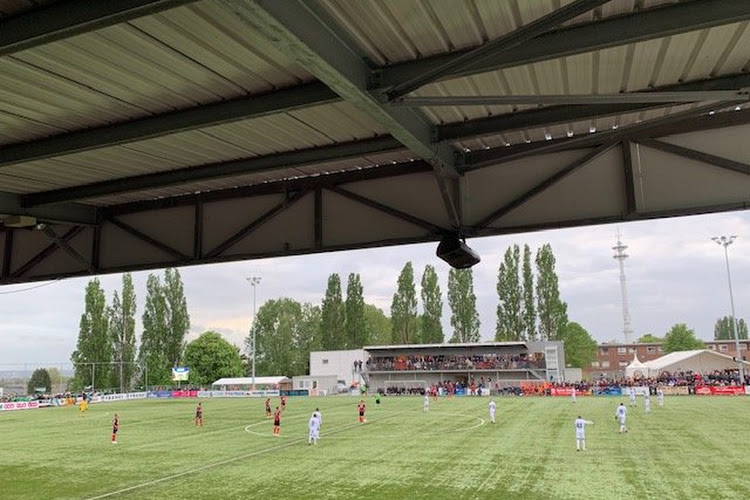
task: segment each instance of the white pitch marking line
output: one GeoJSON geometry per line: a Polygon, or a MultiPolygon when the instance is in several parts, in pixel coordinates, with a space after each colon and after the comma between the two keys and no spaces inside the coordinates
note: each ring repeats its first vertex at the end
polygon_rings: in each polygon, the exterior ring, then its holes
{"type": "MultiPolygon", "coordinates": [[[[215,467],[280,449],[286,448],[306,441],[306,438],[300,438],[293,441],[242,455],[223,460],[185,471],[160,478],[118,490],[93,497],[88,498],[87,500],[97,500],[114,496],[170,480],[199,472],[215,467]]],[[[358,423],[343,427],[331,433],[336,433],[340,432],[361,426],[362,424],[358,423]]],[[[397,412],[385,418],[393,417],[405,412],[397,412]]]]}

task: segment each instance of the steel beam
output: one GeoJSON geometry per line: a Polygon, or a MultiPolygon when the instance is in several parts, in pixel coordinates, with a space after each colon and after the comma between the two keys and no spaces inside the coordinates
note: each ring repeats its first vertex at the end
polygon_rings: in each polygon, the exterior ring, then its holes
{"type": "Polygon", "coordinates": [[[390,134],[419,156],[432,164],[439,182],[448,216],[454,226],[459,228],[461,223],[453,198],[452,180],[458,177],[455,167],[458,152],[450,145],[437,145],[432,143],[431,128],[425,117],[410,108],[394,109],[381,103],[378,97],[369,92],[371,71],[355,48],[356,44],[336,24],[320,6],[308,0],[289,0],[282,2],[271,0],[223,0],[228,8],[232,9],[240,20],[275,43],[277,49],[294,60],[350,103],[387,128],[390,134]]]}
{"type": "Polygon", "coordinates": [[[0,270],[0,279],[5,279],[9,276],[12,259],[13,245],[13,236],[15,232],[14,230],[4,232],[4,240],[2,268],[0,270]]]}
{"type": "MultiPolygon", "coordinates": [[[[672,133],[672,126],[686,122],[690,127],[693,122],[712,111],[736,105],[730,102],[708,104],[640,123],[612,130],[569,138],[547,141],[516,148],[502,147],[468,153],[465,172],[520,159],[531,156],[578,148],[595,147],[610,142],[619,142],[625,139],[632,139],[636,137],[655,137],[672,133]]],[[[738,112],[727,112],[719,114],[734,114],[738,112]]]]}
{"type": "MultiPolygon", "coordinates": [[[[616,115],[653,108],[663,107],[663,104],[622,103],[618,104],[607,104],[547,107],[543,108],[442,125],[437,126],[435,135],[437,141],[463,139],[512,131],[572,122],[598,117],[616,115]]],[[[653,92],[708,92],[746,88],[750,87],[750,73],[742,73],[720,77],[658,87],[651,90],[641,91],[637,94],[653,92]]]]}
{"type": "Polygon", "coordinates": [[[340,101],[340,97],[321,83],[314,83],[249,97],[244,97],[176,111],[106,126],[66,133],[30,142],[5,145],[0,151],[0,168],[25,162],[123,144],[186,131],[281,113],[305,107],[340,101]]]}
{"type": "Polygon", "coordinates": [[[341,196],[373,209],[381,212],[393,217],[425,229],[431,233],[440,235],[449,233],[448,229],[444,228],[425,220],[376,201],[361,195],[337,186],[332,186],[327,189],[341,196]]]}
{"type": "Polygon", "coordinates": [[[128,224],[118,219],[112,217],[105,220],[108,222],[137,238],[162,251],[174,257],[179,260],[186,261],[192,260],[189,256],[169,246],[142,232],[128,224]]]}
{"type": "Polygon", "coordinates": [[[207,202],[256,196],[261,196],[286,193],[304,190],[311,190],[337,185],[416,174],[424,174],[432,171],[432,167],[426,162],[418,160],[342,172],[274,181],[246,186],[157,199],[139,201],[110,206],[103,209],[103,214],[109,217],[116,215],[184,206],[193,206],[197,201],[207,202]]]}
{"type": "Polygon", "coordinates": [[[635,191],[634,171],[632,158],[631,145],[631,141],[625,139],[621,144],[623,159],[623,170],[625,193],[625,197],[626,217],[633,217],[637,212],[637,207],[635,191]]]}
{"type": "Polygon", "coordinates": [[[556,173],[539,183],[516,198],[495,210],[482,219],[474,225],[474,230],[481,231],[498,219],[527,202],[532,198],[545,191],[573,173],[574,172],[598,158],[613,148],[617,144],[613,142],[608,142],[586,155],[579,159],[574,161],[556,173]]]}
{"type": "Polygon", "coordinates": [[[314,212],[313,216],[314,242],[314,247],[318,249],[323,248],[323,195],[321,187],[316,187],[314,191],[314,212]]]}
{"type": "MultiPolygon", "coordinates": [[[[750,2],[739,0],[694,0],[655,8],[633,14],[605,19],[548,32],[531,39],[509,51],[504,51],[450,74],[449,78],[454,78],[569,56],[622,45],[630,44],[743,21],[750,19],[750,2]]],[[[393,65],[378,70],[376,82],[379,88],[386,89],[415,78],[452,62],[472,49],[455,54],[445,54],[393,65]]]]}
{"type": "Polygon", "coordinates": [[[743,174],[750,175],[750,165],[696,150],[654,139],[640,139],[636,142],[647,147],[665,152],[689,159],[708,164],[725,169],[743,174]]]}
{"type": "Polygon", "coordinates": [[[194,217],[193,238],[194,242],[193,255],[193,259],[199,260],[202,258],[203,250],[203,214],[204,212],[203,207],[204,205],[202,201],[198,200],[195,204],[194,211],[194,217]]]}
{"type": "Polygon", "coordinates": [[[207,259],[219,257],[219,256],[234,245],[264,224],[272,219],[277,215],[290,207],[309,193],[309,189],[303,191],[299,191],[289,196],[286,196],[284,200],[254,220],[214,248],[206,254],[207,259]]]}
{"type": "Polygon", "coordinates": [[[293,151],[247,159],[216,163],[104,181],[90,184],[28,194],[23,196],[24,206],[36,206],[65,201],[99,197],[112,194],[119,194],[148,189],[155,189],[194,182],[249,174],[289,167],[293,167],[348,158],[360,157],[370,154],[396,150],[403,147],[400,142],[389,136],[293,151]]]}
{"type": "Polygon", "coordinates": [[[63,203],[42,207],[30,208],[23,206],[23,196],[15,193],[0,192],[0,214],[19,215],[25,215],[34,217],[41,222],[48,222],[65,223],[81,225],[95,225],[97,220],[97,208],[75,203],[63,203]]]}
{"type": "Polygon", "coordinates": [[[84,266],[84,267],[89,273],[93,274],[95,271],[93,264],[70,245],[67,241],[62,239],[54,230],[51,226],[46,225],[42,230],[46,236],[56,243],[60,248],[75,260],[84,266]]]}
{"type": "Polygon", "coordinates": [[[699,102],[703,101],[750,100],[750,92],[746,89],[739,90],[679,92],[636,92],[613,94],[569,95],[505,95],[483,96],[425,96],[400,98],[391,103],[395,106],[421,107],[466,106],[526,105],[577,105],[600,104],[615,104],[622,103],[635,104],[648,103],[655,104],[699,102]]]}
{"type": "MultiPolygon", "coordinates": [[[[18,277],[22,276],[53,253],[60,248],[56,242],[49,245],[43,249],[17,269],[8,275],[8,279],[11,281],[18,277]]],[[[83,226],[75,226],[70,229],[60,237],[60,240],[66,242],[70,240],[83,230],[83,226]]]]}
{"type": "Polygon", "coordinates": [[[394,100],[441,78],[454,74],[483,61],[494,55],[501,54],[548,31],[597,7],[611,0],[576,0],[569,4],[482,45],[455,57],[443,64],[395,86],[387,92],[388,100],[394,100]]]}
{"type": "Polygon", "coordinates": [[[109,1],[70,0],[54,3],[49,6],[17,16],[0,23],[0,57],[73,36],[93,31],[141,17],[192,3],[197,0],[125,0],[109,1]]]}

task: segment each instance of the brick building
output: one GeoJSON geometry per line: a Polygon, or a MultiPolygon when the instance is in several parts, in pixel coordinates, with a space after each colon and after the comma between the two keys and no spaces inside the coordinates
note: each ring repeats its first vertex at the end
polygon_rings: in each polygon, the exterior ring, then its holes
{"type": "MultiPolygon", "coordinates": [[[[597,352],[597,359],[589,366],[583,369],[584,378],[593,379],[602,377],[609,378],[618,378],[624,376],[625,370],[636,354],[641,362],[651,361],[664,355],[662,343],[639,343],[621,344],[607,343],[598,345],[597,352]]],[[[735,340],[722,340],[720,341],[705,341],[706,348],[732,357],[736,356],[735,340]]],[[[741,339],[740,344],[743,359],[750,360],[750,340],[741,339]]]]}

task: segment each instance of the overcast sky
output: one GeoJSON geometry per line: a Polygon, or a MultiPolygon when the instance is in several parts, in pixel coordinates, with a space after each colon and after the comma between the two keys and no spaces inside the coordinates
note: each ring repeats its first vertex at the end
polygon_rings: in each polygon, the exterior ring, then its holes
{"type": "MultiPolygon", "coordinates": [[[[544,243],[551,243],[556,258],[562,299],[568,303],[569,318],[583,325],[597,341],[622,340],[622,314],[618,263],[612,257],[618,227],[631,257],[625,260],[631,316],[636,338],[647,332],[662,336],[674,323],[685,322],[702,339],[711,339],[716,318],[731,313],[723,249],[710,240],[711,235],[739,235],[729,251],[737,317],[749,318],[750,306],[750,211],[540,232],[469,240],[469,244],[482,256],[482,262],[473,268],[483,340],[494,337],[497,269],[508,245],[528,243],[534,251],[544,243]]],[[[340,273],[345,291],[347,275],[352,272],[361,274],[366,302],[375,304],[388,314],[399,271],[409,259],[414,264],[417,286],[426,263],[437,267],[444,303],[444,331],[450,337],[449,310],[446,297],[448,266],[434,256],[435,244],[414,245],[180,268],[192,324],[190,339],[211,328],[240,347],[252,321],[253,290],[244,278],[252,276],[262,277],[257,290],[257,306],[271,298],[290,297],[302,302],[321,303],[329,274],[340,273]]],[[[0,370],[39,365],[68,363],[75,346],[88,277],[47,283],[0,286],[0,370]]],[[[132,273],[138,300],[138,335],[143,310],[147,272],[132,273]]],[[[108,301],[121,285],[121,275],[101,276],[108,301]]]]}

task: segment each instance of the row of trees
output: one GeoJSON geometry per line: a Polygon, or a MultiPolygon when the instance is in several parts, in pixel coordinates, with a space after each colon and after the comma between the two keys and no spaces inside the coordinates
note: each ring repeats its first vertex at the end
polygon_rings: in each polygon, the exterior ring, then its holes
{"type": "MultiPolygon", "coordinates": [[[[418,295],[413,265],[408,261],[400,272],[392,299],[390,318],[375,306],[366,303],[360,274],[349,273],[345,293],[338,273],[329,276],[325,293],[320,306],[285,298],[267,301],[259,309],[253,327],[257,344],[256,360],[258,374],[290,373],[307,373],[310,351],[358,349],[366,345],[444,343],[443,318],[444,303],[437,273],[433,266],[427,265],[422,273],[418,295]],[[421,313],[418,307],[421,299],[421,313]]],[[[560,299],[554,256],[550,245],[545,245],[536,252],[534,273],[531,266],[531,249],[525,245],[522,281],[520,275],[520,247],[516,244],[507,251],[499,269],[497,289],[499,301],[495,339],[499,341],[522,340],[565,340],[569,365],[584,366],[596,357],[596,343],[581,325],[567,322],[567,304],[560,299]]],[[[468,343],[480,342],[480,321],[477,309],[472,270],[450,269],[448,276],[447,300],[450,311],[451,332],[448,342],[468,343]]],[[[246,351],[252,355],[252,330],[246,340],[246,351]]]]}
{"type": "Polygon", "coordinates": [[[560,297],[558,277],[555,268],[556,261],[550,245],[546,244],[537,250],[535,258],[536,276],[533,271],[531,261],[532,251],[528,245],[524,245],[523,259],[522,263],[520,247],[516,244],[506,250],[498,272],[497,290],[499,301],[497,308],[497,318],[495,340],[502,341],[542,340],[562,340],[568,322],[567,305],[560,297]]]}
{"type": "MultiPolygon", "coordinates": [[[[639,343],[659,343],[664,344],[664,352],[670,352],[697,349],[705,348],[705,344],[695,336],[695,332],[688,328],[686,324],[675,324],[663,338],[652,334],[647,334],[640,337],[637,341],[639,343]]],[[[725,316],[718,319],[715,324],[714,336],[714,340],[734,340],[734,329],[731,316],[725,316]]],[[[744,319],[739,319],[737,322],[738,339],[748,339],[748,329],[747,324],[744,319]]]]}
{"type": "Polygon", "coordinates": [[[150,384],[167,384],[171,377],[171,368],[180,364],[185,346],[184,340],[190,326],[190,322],[184,290],[179,271],[175,269],[165,269],[163,282],[157,275],[150,274],[147,279],[146,302],[142,320],[143,328],[140,341],[140,349],[136,350],[136,296],[131,275],[127,273],[123,275],[121,292],[115,291],[111,305],[107,304],[106,296],[99,280],[95,277],[86,286],[84,311],[80,319],[77,346],[71,357],[75,371],[74,384],[77,388],[89,386],[129,388],[135,377],[143,383],[147,375],[150,384]]]}

